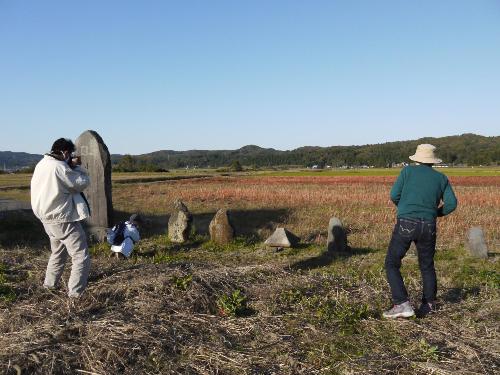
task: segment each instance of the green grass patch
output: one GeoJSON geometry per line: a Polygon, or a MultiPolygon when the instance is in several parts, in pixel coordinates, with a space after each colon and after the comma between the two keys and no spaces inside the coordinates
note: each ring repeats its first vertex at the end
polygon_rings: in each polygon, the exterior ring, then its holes
{"type": "Polygon", "coordinates": [[[0,190],[0,198],[3,199],[10,199],[18,201],[26,202],[30,202],[30,190],[28,189],[11,189],[7,190],[0,190]]]}
{"type": "Polygon", "coordinates": [[[485,286],[495,289],[500,289],[500,273],[498,270],[485,268],[484,266],[480,266],[469,264],[464,264],[459,267],[457,271],[453,276],[453,280],[456,285],[465,288],[485,286]]]}
{"type": "Polygon", "coordinates": [[[111,253],[111,245],[106,242],[101,242],[103,243],[98,243],[94,244],[89,247],[89,253],[93,256],[109,256],[111,253]]]}
{"type": "Polygon", "coordinates": [[[348,334],[357,333],[361,321],[369,318],[379,316],[370,309],[368,305],[362,302],[353,300],[341,295],[335,296],[328,294],[329,285],[323,285],[318,288],[313,287],[301,289],[293,289],[283,290],[278,296],[278,306],[286,311],[300,314],[302,318],[311,323],[317,325],[334,327],[339,330],[341,334],[348,334]]]}
{"type": "Polygon", "coordinates": [[[183,257],[178,255],[179,254],[174,254],[166,252],[156,253],[152,258],[152,262],[155,264],[172,263],[180,261],[184,260],[183,259],[183,257]]]}
{"type": "Polygon", "coordinates": [[[248,299],[240,289],[236,289],[230,294],[224,294],[218,297],[216,304],[219,310],[219,313],[224,316],[233,316],[231,317],[244,316],[248,311],[247,305],[248,299]]]}
{"type": "Polygon", "coordinates": [[[29,186],[31,180],[32,174],[24,174],[18,173],[20,174],[0,174],[0,187],[11,186],[29,186]]]}
{"type": "Polygon", "coordinates": [[[5,265],[4,264],[0,264],[0,300],[6,302],[12,302],[16,299],[16,295],[13,289],[7,279],[6,275],[7,269],[5,265]]]}
{"type": "Polygon", "coordinates": [[[178,276],[174,276],[172,282],[175,287],[180,290],[185,291],[189,288],[191,284],[193,279],[193,275],[189,274],[189,275],[182,276],[176,277],[178,276]]]}
{"type": "Polygon", "coordinates": [[[245,237],[236,237],[234,240],[227,244],[219,244],[212,241],[207,241],[201,244],[201,249],[211,252],[217,253],[221,253],[232,252],[244,249],[254,248],[256,244],[253,240],[245,237]]]}

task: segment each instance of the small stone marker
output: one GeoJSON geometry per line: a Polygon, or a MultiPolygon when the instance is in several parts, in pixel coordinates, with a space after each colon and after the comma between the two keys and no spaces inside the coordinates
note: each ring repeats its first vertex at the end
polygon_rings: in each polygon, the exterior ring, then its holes
{"type": "Polygon", "coordinates": [[[332,217],[329,222],[328,231],[327,243],[328,253],[339,253],[348,252],[349,248],[347,244],[347,235],[342,223],[338,218],[332,217]]]}
{"type": "Polygon", "coordinates": [[[226,209],[219,209],[216,214],[212,220],[209,225],[210,240],[218,244],[226,244],[232,241],[234,237],[234,229],[231,224],[230,219],[228,213],[226,209]]]}
{"type": "Polygon", "coordinates": [[[297,236],[292,233],[284,228],[277,228],[273,234],[263,243],[270,247],[274,247],[278,249],[284,248],[288,248],[296,246],[300,240],[297,236]]]}
{"type": "Polygon", "coordinates": [[[177,199],[174,203],[174,207],[175,211],[170,217],[168,223],[168,236],[171,241],[175,243],[183,243],[188,240],[191,231],[193,218],[191,214],[183,202],[177,199]]]}
{"type": "Polygon", "coordinates": [[[467,236],[467,246],[471,255],[478,258],[488,258],[488,251],[487,246],[485,240],[483,231],[481,227],[473,227],[469,229],[467,236]]]}
{"type": "Polygon", "coordinates": [[[102,139],[96,131],[88,130],[81,134],[76,140],[75,144],[77,154],[81,156],[82,166],[87,170],[90,180],[90,185],[84,192],[89,203],[91,216],[86,220],[87,230],[91,239],[100,242],[105,240],[106,236],[106,228],[112,227],[113,208],[112,204],[111,163],[110,154],[107,147],[102,139]]]}

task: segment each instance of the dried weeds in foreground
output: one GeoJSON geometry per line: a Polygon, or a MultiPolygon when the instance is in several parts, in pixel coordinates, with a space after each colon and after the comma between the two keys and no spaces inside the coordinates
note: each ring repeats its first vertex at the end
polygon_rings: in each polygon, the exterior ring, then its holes
{"type": "MultiPolygon", "coordinates": [[[[498,365],[498,332],[494,322],[499,316],[495,308],[498,298],[481,303],[478,298],[470,298],[459,304],[450,304],[431,319],[390,322],[379,319],[380,290],[355,275],[343,274],[334,268],[327,272],[303,272],[300,263],[274,263],[253,266],[195,265],[189,263],[167,264],[113,264],[104,259],[97,259],[99,270],[93,272],[91,285],[85,297],[75,303],[68,300],[62,292],[48,292],[33,284],[17,302],[2,314],[0,339],[2,370],[10,373],[18,366],[28,373],[157,374],[161,373],[206,374],[300,374],[357,373],[376,374],[388,372],[427,374],[431,372],[484,373],[498,365]],[[249,314],[241,317],[221,316],[216,305],[217,297],[237,289],[242,290],[249,299],[249,314]],[[192,280],[185,290],[176,286],[175,279],[192,274],[192,280]],[[469,310],[467,320],[461,317],[464,308],[469,310]]],[[[333,260],[341,266],[346,260],[333,260]]]]}

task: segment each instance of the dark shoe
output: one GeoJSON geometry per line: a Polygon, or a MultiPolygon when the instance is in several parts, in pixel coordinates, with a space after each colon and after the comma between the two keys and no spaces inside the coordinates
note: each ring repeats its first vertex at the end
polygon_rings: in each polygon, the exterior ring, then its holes
{"type": "Polygon", "coordinates": [[[435,312],[436,311],[436,307],[434,303],[429,303],[431,302],[427,303],[422,303],[417,311],[417,317],[422,318],[426,316],[435,312]]]}

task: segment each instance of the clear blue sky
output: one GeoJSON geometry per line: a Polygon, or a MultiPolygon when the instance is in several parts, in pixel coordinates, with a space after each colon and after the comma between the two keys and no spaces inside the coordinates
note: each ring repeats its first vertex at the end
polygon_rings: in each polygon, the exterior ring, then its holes
{"type": "Polygon", "coordinates": [[[212,1],[102,1],[0,0],[0,150],[40,153],[47,151],[53,140],[61,136],[75,138],[85,129],[95,129],[101,134],[113,153],[144,153],[162,149],[234,149],[249,144],[286,150],[309,144],[323,146],[362,144],[460,134],[468,132],[491,136],[500,134],[500,0],[433,0],[423,1],[389,0],[299,1],[292,0],[212,1]]]}

